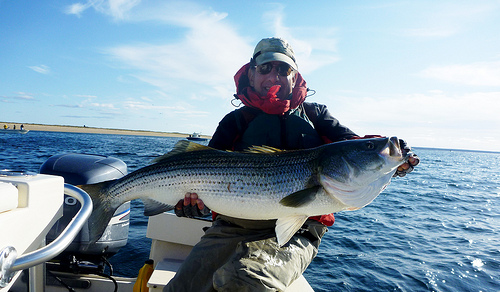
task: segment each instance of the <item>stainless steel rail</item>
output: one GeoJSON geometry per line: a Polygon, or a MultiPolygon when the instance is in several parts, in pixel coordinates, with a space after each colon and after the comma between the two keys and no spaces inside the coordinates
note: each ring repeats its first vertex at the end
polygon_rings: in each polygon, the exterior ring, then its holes
{"type": "Polygon", "coordinates": [[[64,193],[78,200],[81,204],[81,208],[62,233],[53,241],[49,244],[39,249],[23,255],[17,258],[15,248],[9,246],[0,251],[1,256],[0,263],[0,288],[8,285],[13,275],[16,271],[23,270],[43,263],[55,257],[67,248],[77,235],[83,226],[87,221],[92,212],[93,206],[92,201],[88,194],[82,190],[70,184],[65,184],[64,193]]]}

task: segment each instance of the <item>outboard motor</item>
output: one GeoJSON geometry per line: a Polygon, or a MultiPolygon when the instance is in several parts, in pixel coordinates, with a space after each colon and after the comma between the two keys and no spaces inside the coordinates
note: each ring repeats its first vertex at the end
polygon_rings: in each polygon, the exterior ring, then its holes
{"type": "MultiPolygon", "coordinates": [[[[120,248],[127,244],[129,227],[130,211],[130,202],[127,202],[117,209],[110,221],[102,237],[96,242],[92,244],[88,241],[89,237],[89,228],[87,222],[67,249],[55,259],[56,265],[48,265],[48,269],[56,269],[71,270],[76,273],[85,272],[92,272],[93,268],[96,272],[103,273],[105,264],[109,265],[107,258],[118,252],[120,248]]],[[[89,154],[81,154],[69,153],[52,156],[41,166],[40,173],[62,176],[68,184],[77,185],[92,184],[117,179],[127,174],[127,165],[121,160],[111,157],[89,154]]],[[[53,241],[64,229],[80,208],[80,203],[73,198],[65,195],[63,211],[63,215],[52,228],[47,235],[47,242],[53,241]]]]}

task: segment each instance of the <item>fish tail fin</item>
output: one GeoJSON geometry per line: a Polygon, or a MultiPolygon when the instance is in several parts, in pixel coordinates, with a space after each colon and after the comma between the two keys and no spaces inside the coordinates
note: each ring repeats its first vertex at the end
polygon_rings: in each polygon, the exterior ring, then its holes
{"type": "Polygon", "coordinates": [[[92,200],[93,204],[93,210],[88,220],[89,238],[89,242],[93,243],[97,241],[103,234],[108,225],[108,224],[116,210],[121,204],[115,205],[112,201],[107,194],[107,189],[112,181],[101,182],[101,183],[85,185],[79,185],[78,187],[82,189],[88,193],[92,200]]]}

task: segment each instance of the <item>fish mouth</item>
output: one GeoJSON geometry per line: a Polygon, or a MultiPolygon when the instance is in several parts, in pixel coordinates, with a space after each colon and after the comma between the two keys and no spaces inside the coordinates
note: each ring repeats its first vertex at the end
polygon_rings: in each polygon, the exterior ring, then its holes
{"type": "Polygon", "coordinates": [[[398,138],[393,136],[389,140],[389,146],[388,144],[389,151],[389,155],[392,156],[402,156],[402,151],[400,147],[399,139],[398,138]]]}
{"type": "Polygon", "coordinates": [[[381,154],[382,155],[392,160],[402,161],[403,159],[403,153],[399,143],[399,139],[397,137],[393,136],[388,139],[387,142],[386,146],[382,149],[381,154]]]}

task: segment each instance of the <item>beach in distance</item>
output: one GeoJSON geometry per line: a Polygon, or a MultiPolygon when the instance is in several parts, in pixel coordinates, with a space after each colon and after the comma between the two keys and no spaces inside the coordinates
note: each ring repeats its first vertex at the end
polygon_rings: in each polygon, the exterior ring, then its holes
{"type": "MultiPolygon", "coordinates": [[[[126,135],[141,136],[168,137],[188,137],[189,134],[174,132],[162,132],[154,131],[138,130],[116,129],[103,128],[84,126],[53,125],[36,124],[26,123],[0,122],[0,126],[3,128],[5,124],[11,129],[16,125],[16,129],[20,129],[20,126],[23,124],[25,129],[32,131],[57,132],[76,133],[104,134],[126,135]]],[[[212,136],[204,135],[200,135],[201,137],[210,139],[212,136]]]]}

